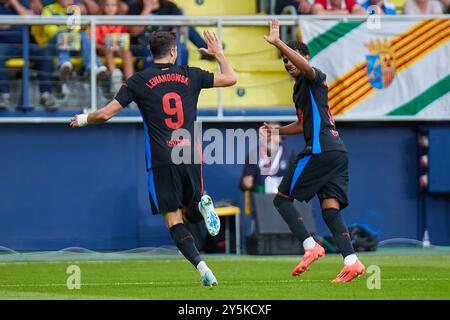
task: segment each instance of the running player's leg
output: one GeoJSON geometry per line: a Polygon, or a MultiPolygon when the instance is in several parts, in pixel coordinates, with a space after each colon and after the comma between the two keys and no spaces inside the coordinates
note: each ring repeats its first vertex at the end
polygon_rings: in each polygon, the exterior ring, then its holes
{"type": "Polygon", "coordinates": [[[347,192],[348,188],[348,160],[347,153],[339,152],[333,152],[328,154],[327,163],[332,163],[335,169],[333,170],[332,175],[325,185],[319,190],[318,194],[321,204],[323,219],[333,235],[336,244],[340,250],[343,257],[345,266],[342,271],[333,282],[347,282],[364,273],[365,269],[358,259],[353,248],[347,226],[341,213],[341,209],[345,208],[348,204],[347,192]]]}
{"type": "Polygon", "coordinates": [[[327,226],[333,234],[334,239],[337,246],[340,250],[346,264],[353,264],[357,259],[356,255],[353,248],[347,226],[342,215],[340,211],[340,205],[339,201],[335,198],[329,198],[321,200],[322,216],[327,226]]]}
{"type": "Polygon", "coordinates": [[[185,215],[188,221],[192,223],[196,223],[204,220],[205,225],[209,234],[213,236],[218,236],[220,229],[220,220],[215,210],[213,202],[210,196],[203,194],[203,185],[202,168],[200,164],[191,164],[182,166],[184,171],[182,175],[184,176],[183,193],[183,203],[185,207],[185,215]]]}
{"type": "Polygon", "coordinates": [[[166,225],[179,250],[191,264],[199,270],[202,280],[202,284],[209,285],[217,284],[217,282],[207,266],[200,256],[193,237],[184,224],[183,216],[181,208],[184,206],[184,196],[185,178],[183,172],[182,166],[174,165],[167,165],[149,170],[149,197],[153,214],[163,214],[166,225]],[[205,277],[207,281],[204,281],[205,277]]]}
{"type": "Polygon", "coordinates": [[[315,244],[314,240],[305,226],[303,219],[301,215],[297,210],[293,204],[294,199],[280,192],[278,192],[273,201],[275,207],[289,227],[291,231],[298,240],[302,243],[305,250],[311,249],[315,244]]]}
{"type": "Polygon", "coordinates": [[[183,217],[181,209],[179,209],[173,212],[168,212],[164,214],[166,225],[170,232],[172,238],[175,242],[177,247],[183,255],[200,273],[202,284],[206,286],[217,285],[217,281],[211,271],[201,257],[199,252],[195,245],[194,239],[192,235],[185,226],[183,221],[183,217]]]}
{"type": "Polygon", "coordinates": [[[194,224],[199,222],[204,221],[206,228],[208,232],[211,236],[218,236],[220,229],[220,220],[216,213],[212,199],[209,195],[204,195],[199,199],[193,201],[184,207],[184,214],[186,218],[189,222],[194,224]]]}
{"type": "Polygon", "coordinates": [[[315,241],[303,223],[303,218],[293,205],[293,201],[294,200],[279,192],[274,199],[274,204],[280,214],[288,225],[290,229],[296,237],[302,244],[305,252],[299,264],[294,269],[292,272],[292,276],[297,276],[308,270],[311,265],[325,254],[325,249],[317,243],[315,241]]]}
{"type": "Polygon", "coordinates": [[[318,180],[314,171],[316,159],[311,160],[311,156],[305,156],[300,158],[293,164],[284,177],[279,187],[279,191],[274,200],[274,205],[294,235],[302,244],[305,252],[300,263],[295,268],[292,272],[292,276],[296,276],[306,271],[312,263],[316,261],[325,254],[324,249],[318,244],[315,241],[305,226],[303,218],[293,204],[294,198],[300,201],[309,200],[315,193],[318,188],[319,178],[318,180]]]}
{"type": "Polygon", "coordinates": [[[365,273],[365,267],[358,259],[353,248],[347,226],[340,211],[340,202],[335,198],[329,198],[321,201],[322,215],[325,222],[332,233],[336,244],[340,250],[344,260],[344,266],[342,270],[332,282],[334,283],[343,282],[348,282],[365,273]]]}

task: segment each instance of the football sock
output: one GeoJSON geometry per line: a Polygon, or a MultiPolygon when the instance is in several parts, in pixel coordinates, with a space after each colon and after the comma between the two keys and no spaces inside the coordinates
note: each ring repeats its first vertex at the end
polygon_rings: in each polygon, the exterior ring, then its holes
{"type": "Polygon", "coordinates": [[[202,277],[207,271],[209,271],[210,270],[204,261],[201,261],[196,267],[202,277]]]}
{"type": "Polygon", "coordinates": [[[303,241],[303,248],[306,250],[312,249],[316,244],[316,241],[311,237],[309,237],[303,241]]]}
{"type": "Polygon", "coordinates": [[[186,208],[185,217],[190,223],[195,224],[203,220],[203,217],[200,212],[198,206],[199,203],[197,202],[193,202],[188,206],[186,208]]]}
{"type": "Polygon", "coordinates": [[[347,256],[344,259],[344,264],[349,266],[352,265],[358,261],[358,259],[356,255],[357,254],[351,254],[347,256]]]}
{"type": "Polygon", "coordinates": [[[342,216],[339,210],[335,208],[327,208],[322,210],[322,215],[325,222],[328,227],[332,233],[337,246],[340,250],[343,257],[346,257],[350,255],[354,254],[354,250],[351,241],[348,229],[342,216]]]}
{"type": "Polygon", "coordinates": [[[189,260],[194,267],[197,267],[202,260],[200,256],[199,252],[196,247],[194,239],[190,232],[186,229],[185,225],[181,223],[175,225],[170,228],[170,233],[178,248],[187,260],[189,260]]]}
{"type": "Polygon", "coordinates": [[[274,205],[282,217],[288,225],[290,229],[294,235],[299,241],[303,243],[306,239],[311,237],[304,224],[303,219],[296,209],[293,204],[293,200],[283,197],[276,195],[274,201],[274,205]]]}

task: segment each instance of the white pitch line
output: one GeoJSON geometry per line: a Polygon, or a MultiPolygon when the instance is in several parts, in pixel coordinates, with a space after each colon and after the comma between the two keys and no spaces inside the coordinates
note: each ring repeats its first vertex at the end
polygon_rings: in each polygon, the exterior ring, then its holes
{"type": "MultiPolygon", "coordinates": [[[[159,285],[189,285],[193,282],[114,282],[112,283],[81,283],[81,286],[136,286],[159,285]]],[[[294,283],[295,281],[300,282],[330,282],[330,280],[322,279],[300,279],[298,280],[266,280],[244,281],[235,281],[240,283],[294,283]]],[[[50,283],[48,284],[0,284],[0,288],[10,288],[33,287],[66,287],[67,284],[50,283]]],[[[450,279],[448,278],[424,279],[426,278],[403,278],[395,279],[392,278],[388,279],[381,279],[381,281],[450,281],[450,279]]],[[[224,281],[221,283],[233,283],[234,281],[224,281]]]]}

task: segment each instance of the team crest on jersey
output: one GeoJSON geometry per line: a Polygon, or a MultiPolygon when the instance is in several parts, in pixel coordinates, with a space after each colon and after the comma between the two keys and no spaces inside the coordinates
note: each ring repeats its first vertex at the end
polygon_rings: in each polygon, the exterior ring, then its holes
{"type": "Polygon", "coordinates": [[[367,76],[368,80],[372,87],[378,89],[382,89],[387,87],[391,84],[394,79],[396,72],[394,51],[392,50],[390,41],[386,39],[382,41],[378,39],[375,41],[371,40],[370,42],[364,45],[369,49],[370,54],[366,55],[366,60],[367,76]]]}

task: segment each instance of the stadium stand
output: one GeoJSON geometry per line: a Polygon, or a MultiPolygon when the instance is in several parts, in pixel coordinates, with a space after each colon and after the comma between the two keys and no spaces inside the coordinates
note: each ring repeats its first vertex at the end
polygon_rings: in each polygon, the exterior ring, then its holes
{"type": "MultiPolygon", "coordinates": [[[[291,102],[290,85],[291,79],[285,72],[277,51],[262,40],[267,27],[222,27],[221,37],[224,43],[226,53],[238,74],[239,87],[224,89],[222,95],[223,106],[227,108],[286,106],[291,102]]],[[[213,1],[179,0],[174,2],[188,15],[251,15],[258,14],[257,1],[241,1],[237,0],[225,1],[213,1]]],[[[217,69],[217,63],[201,60],[197,48],[189,42],[189,65],[196,66],[212,71],[217,69]]],[[[214,108],[217,104],[217,91],[206,91],[200,96],[199,108],[214,108]]],[[[82,95],[69,93],[61,103],[70,107],[77,107],[85,105],[89,102],[84,98],[89,95],[86,91],[86,95],[82,95]]],[[[23,58],[13,58],[7,61],[7,67],[11,69],[21,69],[23,65],[23,58]]],[[[83,83],[84,77],[73,77],[70,86],[78,88],[74,91],[88,89],[83,83]]],[[[76,72],[83,68],[81,58],[72,57],[71,61],[76,72]]],[[[32,81],[30,104],[36,105],[35,81],[32,81]]],[[[98,106],[104,104],[111,96],[99,94],[98,106]]],[[[122,63],[121,58],[116,58],[116,64],[120,67],[122,63]]],[[[208,28],[198,28],[199,33],[208,28]]],[[[215,27],[209,29],[216,31],[215,27]]]]}
{"type": "MultiPolygon", "coordinates": [[[[279,106],[287,106],[291,102],[290,85],[285,85],[291,82],[290,78],[285,72],[277,51],[262,40],[267,28],[263,27],[223,27],[221,33],[225,48],[225,52],[238,75],[238,87],[224,89],[222,98],[224,107],[229,108],[239,108],[279,106]]],[[[251,15],[258,14],[257,7],[257,1],[243,1],[235,0],[218,2],[210,0],[201,1],[191,0],[177,0],[176,3],[189,15],[251,15]]],[[[211,71],[217,69],[217,64],[199,59],[197,48],[190,43],[188,46],[191,65],[201,67],[211,71]]],[[[203,91],[199,101],[199,106],[204,108],[216,105],[217,97],[217,91],[203,91]]],[[[207,29],[217,31],[215,28],[198,28],[199,33],[207,29]]]]}
{"type": "MultiPolygon", "coordinates": [[[[268,107],[275,109],[290,105],[292,100],[291,96],[292,80],[285,72],[277,50],[262,41],[263,37],[267,30],[265,26],[229,26],[223,25],[219,31],[212,27],[197,27],[199,32],[208,29],[218,32],[224,44],[225,51],[235,69],[238,74],[238,86],[217,91],[216,90],[204,91],[200,97],[199,107],[205,109],[217,109],[218,95],[221,95],[222,107],[233,110],[238,110],[243,108],[268,107]]],[[[258,1],[243,1],[235,0],[225,1],[203,0],[173,0],[188,16],[202,16],[259,15],[258,1]]],[[[83,66],[80,58],[74,57],[70,59],[77,74],[71,79],[71,85],[74,89],[58,102],[65,107],[86,107],[89,103],[89,92],[88,75],[81,72],[83,66]],[[80,95],[78,90],[82,90],[85,94],[80,95]]],[[[217,63],[201,59],[198,48],[188,41],[189,59],[189,64],[213,71],[217,69],[217,63]]],[[[36,77],[31,63],[31,86],[30,105],[34,106],[38,105],[38,99],[36,77]]],[[[11,71],[16,71],[20,72],[23,67],[23,58],[12,58],[7,61],[6,66],[11,71]]],[[[112,93],[106,94],[98,88],[97,107],[102,106],[112,97],[112,93]]],[[[12,90],[13,100],[18,103],[20,94],[18,85],[12,90]]],[[[404,0],[393,0],[399,13],[402,11],[404,0]]],[[[122,64],[121,58],[116,58],[116,63],[120,68],[122,64]]],[[[141,68],[142,64],[138,63],[136,67],[141,68]]],[[[20,82],[20,76],[14,81],[20,82]]]]}
{"type": "Polygon", "coordinates": [[[405,0],[392,0],[390,2],[392,3],[396,6],[397,14],[402,14],[403,10],[403,4],[407,1],[405,0]]]}
{"type": "MultiPolygon", "coordinates": [[[[222,40],[225,45],[225,51],[238,75],[238,87],[227,88],[223,90],[223,105],[227,108],[235,108],[261,106],[288,106],[291,100],[290,87],[291,78],[286,73],[277,52],[263,41],[261,40],[266,31],[266,27],[222,27],[222,40]]],[[[210,70],[215,70],[217,67],[217,63],[198,60],[198,54],[194,46],[189,45],[190,57],[190,65],[197,66],[210,70]]],[[[199,102],[201,107],[209,107],[216,104],[217,98],[217,91],[204,91],[201,96],[199,102]]],[[[205,30],[200,27],[199,30],[205,30]]]]}
{"type": "Polygon", "coordinates": [[[231,15],[257,14],[257,1],[227,0],[228,1],[205,0],[176,0],[172,2],[174,2],[180,7],[184,9],[187,15],[231,15]]]}

